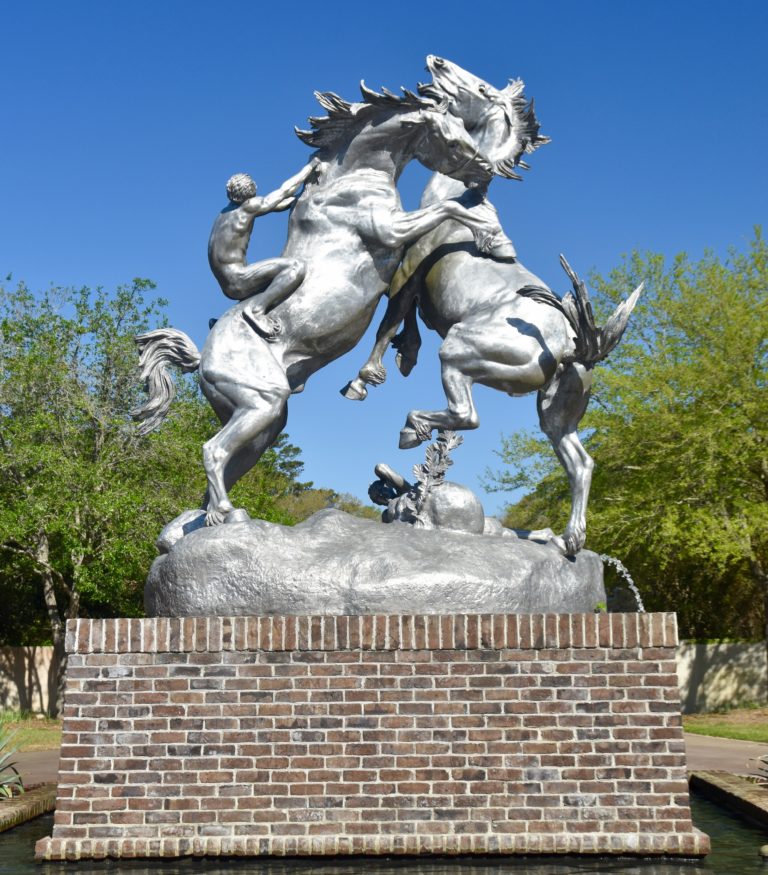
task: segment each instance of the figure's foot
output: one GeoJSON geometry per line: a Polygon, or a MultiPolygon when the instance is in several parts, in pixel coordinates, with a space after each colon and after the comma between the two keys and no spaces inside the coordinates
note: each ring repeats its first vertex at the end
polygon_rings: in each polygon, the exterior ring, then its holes
{"type": "Polygon", "coordinates": [[[246,308],[242,312],[243,317],[248,324],[261,336],[268,341],[272,341],[278,337],[282,331],[282,324],[276,319],[257,310],[253,311],[246,308]]]}
{"type": "Polygon", "coordinates": [[[351,381],[339,391],[343,396],[349,400],[355,400],[360,401],[365,400],[368,394],[365,383],[358,377],[351,381]]]}

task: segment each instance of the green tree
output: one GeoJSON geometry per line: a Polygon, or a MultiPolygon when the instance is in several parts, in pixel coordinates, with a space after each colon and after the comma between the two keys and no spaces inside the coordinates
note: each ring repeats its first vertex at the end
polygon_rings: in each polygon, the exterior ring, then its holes
{"type": "MultiPolygon", "coordinates": [[[[140,437],[128,413],[141,400],[134,336],[160,321],[164,301],[145,302],[145,295],[155,287],[144,279],[110,292],[55,288],[36,296],[23,284],[10,291],[0,286],[0,597],[14,609],[0,613],[0,640],[33,643],[53,642],[57,656],[62,658],[66,620],[80,616],[130,616],[142,613],[143,582],[154,555],[154,540],[164,524],[185,508],[198,506],[205,487],[200,447],[219,427],[193,380],[181,381],[173,411],[158,433],[140,437]]],[[[297,480],[302,468],[298,450],[283,436],[241,484],[237,498],[254,516],[288,522],[277,502],[310,486],[297,480]]]]}
{"type": "MultiPolygon", "coordinates": [[[[731,252],[725,263],[709,253],[696,264],[681,254],[668,265],[660,255],[634,253],[606,277],[593,277],[599,309],[608,310],[643,279],[647,287],[623,341],[609,361],[596,368],[592,403],[582,425],[588,449],[596,462],[588,521],[588,548],[620,557],[631,570],[650,608],[678,610],[684,635],[698,638],[766,636],[768,601],[768,248],[758,229],[746,253],[731,252]]],[[[564,476],[555,467],[550,448],[528,434],[505,440],[501,454],[510,469],[490,477],[491,489],[527,487],[528,495],[508,510],[507,524],[533,528],[562,525],[567,517],[569,495],[564,476]]]]}
{"type": "Polygon", "coordinates": [[[289,495],[279,501],[278,505],[294,523],[298,523],[305,520],[318,511],[330,508],[334,508],[359,517],[380,521],[381,517],[381,510],[371,505],[366,505],[354,496],[348,493],[338,493],[331,488],[309,488],[289,495]]]}

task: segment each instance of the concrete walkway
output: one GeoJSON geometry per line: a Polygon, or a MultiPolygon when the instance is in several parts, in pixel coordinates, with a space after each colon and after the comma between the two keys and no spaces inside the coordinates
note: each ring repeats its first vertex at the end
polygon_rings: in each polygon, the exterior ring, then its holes
{"type": "Polygon", "coordinates": [[[25,786],[57,782],[58,777],[59,749],[45,751],[21,753],[17,753],[13,758],[21,775],[25,786]]]}
{"type": "Polygon", "coordinates": [[[685,733],[686,750],[689,770],[719,770],[737,774],[746,774],[755,773],[756,765],[752,760],[757,757],[768,755],[768,744],[698,735],[685,733]]]}
{"type": "MultiPolygon", "coordinates": [[[[686,733],[685,738],[689,770],[720,770],[738,774],[748,774],[755,771],[755,764],[749,759],[768,754],[768,744],[702,736],[686,733]]],[[[19,753],[15,757],[24,782],[28,785],[52,782],[57,782],[59,753],[58,749],[39,752],[19,753]]]]}

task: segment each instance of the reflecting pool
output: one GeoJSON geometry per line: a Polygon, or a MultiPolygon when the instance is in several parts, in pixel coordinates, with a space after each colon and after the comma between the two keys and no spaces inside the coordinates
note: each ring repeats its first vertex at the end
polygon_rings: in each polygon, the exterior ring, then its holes
{"type": "Polygon", "coordinates": [[[0,835],[0,875],[63,875],[67,873],[130,875],[155,875],[160,871],[165,875],[308,875],[356,875],[364,871],[366,875],[505,875],[562,875],[594,873],[621,873],[625,875],[747,875],[754,873],[768,875],[768,863],[762,863],[757,850],[768,841],[768,833],[748,825],[709,802],[692,797],[693,818],[696,825],[712,838],[712,854],[702,862],[663,862],[582,858],[455,858],[418,862],[393,858],[342,861],[304,860],[208,860],[190,859],[168,862],[80,862],[73,864],[36,864],[33,859],[33,847],[37,839],[51,833],[52,815],[44,816],[0,835]]]}

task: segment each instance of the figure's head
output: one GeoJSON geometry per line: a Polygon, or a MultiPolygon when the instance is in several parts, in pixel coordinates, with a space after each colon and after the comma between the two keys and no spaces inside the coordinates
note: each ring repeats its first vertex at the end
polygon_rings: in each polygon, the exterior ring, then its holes
{"type": "Polygon", "coordinates": [[[232,176],[227,183],[226,189],[229,200],[237,204],[242,204],[247,200],[255,196],[257,189],[255,182],[249,174],[240,173],[232,176]]]}

